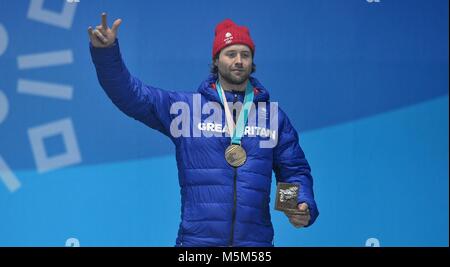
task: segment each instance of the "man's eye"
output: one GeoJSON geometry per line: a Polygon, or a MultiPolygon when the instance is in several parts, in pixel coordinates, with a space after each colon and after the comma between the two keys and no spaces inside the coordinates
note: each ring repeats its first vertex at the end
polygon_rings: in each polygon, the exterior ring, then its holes
{"type": "Polygon", "coordinates": [[[234,53],[230,53],[226,55],[228,55],[228,57],[234,57],[237,55],[234,53]]]}

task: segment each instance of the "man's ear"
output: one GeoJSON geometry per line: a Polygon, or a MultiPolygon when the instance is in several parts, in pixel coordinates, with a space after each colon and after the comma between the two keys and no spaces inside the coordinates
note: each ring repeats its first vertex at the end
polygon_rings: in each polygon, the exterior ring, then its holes
{"type": "Polygon", "coordinates": [[[213,60],[213,63],[215,67],[218,67],[218,63],[220,56],[220,55],[222,52],[223,51],[219,51],[216,55],[213,60]]]}

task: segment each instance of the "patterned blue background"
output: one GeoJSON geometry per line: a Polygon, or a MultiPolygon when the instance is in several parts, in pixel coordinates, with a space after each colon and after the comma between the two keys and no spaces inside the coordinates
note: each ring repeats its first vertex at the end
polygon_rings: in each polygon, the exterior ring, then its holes
{"type": "Polygon", "coordinates": [[[123,21],[119,31],[122,53],[130,71],[148,84],[171,90],[195,90],[208,73],[215,24],[228,17],[249,27],[256,46],[256,76],[270,91],[272,100],[279,102],[300,134],[300,142],[312,167],[317,201],[321,214],[316,223],[308,229],[295,229],[281,213],[272,210],[276,246],[365,246],[368,238],[376,238],[382,246],[448,246],[448,187],[449,177],[448,70],[448,0],[388,0],[371,1],[363,0],[258,1],[254,0],[194,1],[171,0],[163,1],[79,0],[78,4],[58,0],[0,0],[0,246],[64,246],[68,238],[77,238],[82,246],[174,246],[180,215],[179,190],[173,146],[169,139],[120,113],[112,104],[98,84],[88,47],[87,26],[99,25],[101,11],[108,12],[110,25],[119,16],[123,21]],[[29,94],[24,80],[59,85],[58,90],[71,93],[60,97],[29,94]],[[63,50],[66,58],[58,63],[44,65],[36,61],[23,64],[24,57],[63,50]],[[61,125],[65,134],[49,134],[39,137],[37,129],[57,129],[61,125]],[[36,139],[44,148],[44,156],[37,154],[36,139]],[[41,10],[55,14],[44,18],[39,16],[41,10]],[[42,157],[50,159],[53,167],[42,163],[42,157]],[[68,154],[65,160],[57,157],[68,154]]]}

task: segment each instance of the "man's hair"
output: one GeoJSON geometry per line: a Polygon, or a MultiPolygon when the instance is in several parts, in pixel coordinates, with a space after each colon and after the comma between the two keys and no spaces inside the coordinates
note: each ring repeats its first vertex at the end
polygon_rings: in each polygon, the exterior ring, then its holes
{"type": "MultiPolygon", "coordinates": [[[[214,62],[217,60],[218,60],[220,53],[217,53],[217,54],[214,58],[211,65],[210,66],[210,71],[212,74],[216,74],[217,76],[218,72],[218,68],[219,67],[215,66],[214,62]]],[[[256,70],[256,66],[253,61],[252,64],[252,69],[251,74],[253,74],[256,70]]],[[[253,56],[252,57],[253,59],[253,56]]]]}

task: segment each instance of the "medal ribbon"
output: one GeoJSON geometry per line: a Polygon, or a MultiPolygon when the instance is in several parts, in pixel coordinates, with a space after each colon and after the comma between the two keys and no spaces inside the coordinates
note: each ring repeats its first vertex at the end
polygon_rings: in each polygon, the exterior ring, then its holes
{"type": "Polygon", "coordinates": [[[231,143],[234,144],[240,145],[242,137],[244,133],[245,126],[247,122],[254,96],[253,88],[249,80],[245,91],[245,95],[243,107],[240,113],[237,121],[237,125],[234,124],[232,117],[226,98],[225,93],[218,80],[217,79],[216,86],[217,90],[221,101],[224,107],[227,124],[228,128],[228,132],[231,138],[231,143]]]}

